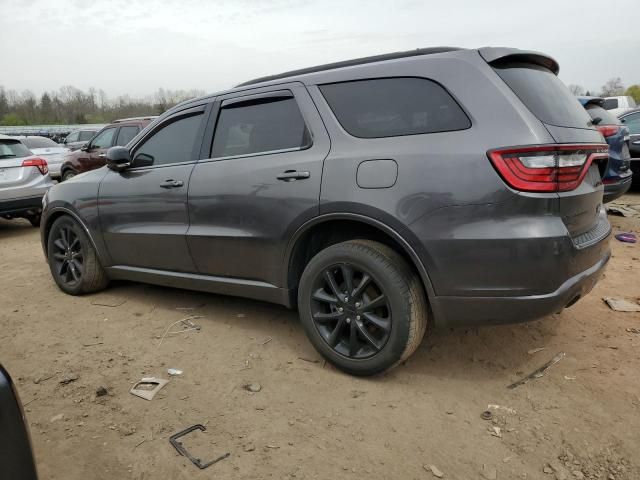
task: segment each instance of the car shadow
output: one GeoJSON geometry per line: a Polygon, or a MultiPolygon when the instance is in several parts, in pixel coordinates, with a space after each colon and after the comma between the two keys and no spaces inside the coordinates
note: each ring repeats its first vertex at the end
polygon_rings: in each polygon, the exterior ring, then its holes
{"type": "MultiPolygon", "coordinates": [[[[537,321],[522,324],[491,326],[476,328],[435,331],[426,337],[417,350],[403,365],[382,374],[370,378],[370,381],[381,382],[409,381],[413,377],[434,377],[443,379],[503,381],[507,384],[514,380],[514,375],[520,376],[531,372],[533,360],[541,364],[557,353],[550,346],[560,321],[559,315],[552,315],[537,321]],[[547,355],[533,357],[527,351],[545,347],[547,355]],[[504,371],[504,377],[495,374],[504,371]]],[[[308,341],[298,318],[297,312],[278,305],[247,299],[122,281],[113,283],[108,290],[94,296],[107,295],[130,299],[149,311],[165,310],[179,313],[185,317],[192,315],[202,315],[201,324],[220,321],[241,329],[256,339],[276,339],[280,348],[287,349],[289,358],[312,360],[311,368],[332,369],[338,374],[347,375],[325,363],[308,341]]]]}
{"type": "Polygon", "coordinates": [[[4,239],[24,237],[34,234],[33,233],[35,229],[27,220],[21,219],[6,220],[0,218],[0,240],[4,239]]]}

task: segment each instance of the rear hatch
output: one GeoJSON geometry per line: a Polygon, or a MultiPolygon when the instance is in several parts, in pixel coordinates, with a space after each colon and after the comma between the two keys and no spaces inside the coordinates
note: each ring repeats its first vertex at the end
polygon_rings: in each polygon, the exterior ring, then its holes
{"type": "MultiPolygon", "coordinates": [[[[582,158],[586,171],[581,172],[579,185],[567,184],[556,189],[559,200],[559,208],[563,221],[572,237],[576,238],[599,227],[600,210],[602,206],[603,187],[602,180],[606,170],[607,146],[601,134],[593,125],[590,117],[579,102],[557,76],[558,66],[554,59],[534,52],[524,52],[516,50],[487,48],[480,49],[480,53],[498,75],[533,115],[539,119],[562,150],[562,155],[555,156],[565,165],[578,165],[582,158]]],[[[563,179],[563,173],[559,172],[556,178],[563,179]]],[[[565,167],[568,171],[572,168],[577,172],[577,167],[565,167]]]]}
{"type": "Polygon", "coordinates": [[[0,199],[9,199],[15,197],[17,188],[28,184],[41,176],[46,168],[46,162],[38,157],[33,156],[31,152],[18,140],[8,139],[0,139],[0,199]]]}

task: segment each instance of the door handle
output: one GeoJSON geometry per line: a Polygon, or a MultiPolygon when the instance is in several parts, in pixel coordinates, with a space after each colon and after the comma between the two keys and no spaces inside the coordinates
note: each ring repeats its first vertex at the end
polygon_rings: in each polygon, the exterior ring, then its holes
{"type": "Polygon", "coordinates": [[[160,187],[165,188],[176,188],[181,187],[184,185],[183,181],[179,180],[178,180],[169,179],[164,182],[160,184],[160,187]]]}
{"type": "Polygon", "coordinates": [[[101,158],[105,158],[107,156],[105,155],[107,154],[103,153],[98,155],[100,159],[101,158]]]}
{"type": "Polygon", "coordinates": [[[300,171],[288,170],[276,176],[278,180],[289,181],[304,179],[310,178],[310,172],[306,171],[300,171]]]}

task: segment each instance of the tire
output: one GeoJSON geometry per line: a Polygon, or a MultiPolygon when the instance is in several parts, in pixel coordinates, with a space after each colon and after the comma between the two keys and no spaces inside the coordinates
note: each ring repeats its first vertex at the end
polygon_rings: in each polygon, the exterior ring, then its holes
{"type": "Polygon", "coordinates": [[[63,174],[61,180],[61,182],[67,181],[77,175],[76,174],[73,170],[66,170],[63,174]]]}
{"type": "Polygon", "coordinates": [[[108,278],[98,258],[97,253],[83,227],[70,216],[62,216],[53,222],[47,241],[47,254],[50,270],[54,280],[60,289],[69,295],[78,295],[95,292],[106,288],[109,282],[108,278]]]}
{"type": "Polygon", "coordinates": [[[34,227],[39,227],[40,225],[41,215],[42,214],[38,213],[27,217],[27,219],[31,224],[34,227]]]}
{"type": "Polygon", "coordinates": [[[298,292],[298,305],[301,322],[309,339],[318,352],[328,361],[345,372],[361,376],[373,375],[393,367],[407,359],[418,347],[426,332],[428,317],[426,297],[419,277],[399,254],[383,244],[367,240],[353,240],[330,246],[317,254],[307,265],[301,277],[298,292]]]}

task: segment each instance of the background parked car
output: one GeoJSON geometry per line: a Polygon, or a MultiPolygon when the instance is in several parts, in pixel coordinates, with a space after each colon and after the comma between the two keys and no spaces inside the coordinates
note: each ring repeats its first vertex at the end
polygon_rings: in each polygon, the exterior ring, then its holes
{"type": "Polygon", "coordinates": [[[50,177],[54,179],[60,179],[61,175],[61,167],[66,155],[70,150],[66,147],[57,143],[51,139],[39,136],[29,136],[25,137],[17,137],[33,154],[45,159],[47,162],[50,177]]]}
{"type": "Polygon", "coordinates": [[[99,129],[82,129],[71,132],[67,135],[63,142],[63,143],[69,150],[74,151],[79,149],[95,136],[99,129]]]}
{"type": "Polygon", "coordinates": [[[637,107],[635,100],[629,96],[616,96],[614,97],[605,97],[603,107],[605,110],[609,110],[614,116],[618,116],[628,111],[637,107]]]}
{"type": "Polygon", "coordinates": [[[111,124],[105,127],[80,149],[67,155],[61,169],[62,181],[67,180],[78,174],[98,168],[106,164],[105,154],[107,149],[113,146],[124,146],[136,136],[139,132],[156,118],[155,116],[149,116],[147,117],[139,117],[116,120],[111,124]]]}
{"type": "Polygon", "coordinates": [[[0,478],[22,480],[37,480],[37,475],[28,428],[23,409],[14,382],[0,363],[0,478]]]}
{"type": "Polygon", "coordinates": [[[625,113],[619,116],[620,121],[629,129],[629,148],[631,156],[631,161],[630,168],[633,173],[633,179],[632,181],[634,186],[640,186],[640,108],[636,108],[625,113]]]}
{"type": "Polygon", "coordinates": [[[632,172],[630,168],[630,156],[628,143],[629,137],[629,132],[619,119],[603,108],[605,100],[599,97],[577,97],[591,117],[593,124],[605,138],[609,147],[609,160],[606,173],[602,181],[605,186],[604,197],[604,203],[612,201],[625,193],[630,187],[632,180],[632,172]]]}
{"type": "Polygon", "coordinates": [[[48,172],[48,168],[46,160],[38,156],[33,155],[31,151],[18,139],[0,134],[0,216],[6,219],[19,218],[26,218],[35,226],[39,226],[42,207],[42,197],[53,184],[48,172]]]}

